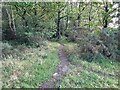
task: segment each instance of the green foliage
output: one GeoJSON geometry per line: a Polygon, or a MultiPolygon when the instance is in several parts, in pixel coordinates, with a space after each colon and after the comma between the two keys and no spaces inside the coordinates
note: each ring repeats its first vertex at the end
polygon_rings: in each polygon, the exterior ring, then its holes
{"type": "Polygon", "coordinates": [[[62,36],[58,42],[62,44],[64,43],[64,44],[68,43],[67,38],[64,36],[62,36]]]}
{"type": "Polygon", "coordinates": [[[2,49],[9,49],[7,50],[12,49],[12,47],[8,42],[4,43],[1,42],[2,49]]]}
{"type": "Polygon", "coordinates": [[[69,88],[67,87],[72,88],[104,88],[102,87],[106,88],[109,87],[110,88],[114,88],[112,87],[117,88],[118,88],[117,83],[117,79],[116,78],[114,79],[110,77],[109,78],[107,77],[100,76],[100,75],[93,72],[91,72],[83,70],[84,71],[80,70],[82,71],[77,75],[74,74],[70,75],[67,77],[65,79],[62,83],[61,86],[61,88],[69,88]]]}
{"type": "Polygon", "coordinates": [[[118,78],[117,73],[119,72],[119,68],[117,67],[119,67],[118,62],[113,61],[111,60],[105,59],[101,59],[97,60],[97,59],[91,62],[86,62],[88,61],[79,59],[79,57],[75,54],[71,54],[73,55],[69,57],[71,63],[70,66],[71,70],[69,71],[62,81],[60,85],[61,88],[109,88],[107,87],[112,88],[118,88],[118,78]]]}
{"type": "Polygon", "coordinates": [[[15,3],[15,5],[17,5],[19,7],[28,7],[33,5],[33,3],[31,2],[22,2],[20,3],[15,3]]]}
{"type": "Polygon", "coordinates": [[[57,66],[59,63],[59,61],[57,53],[57,49],[59,45],[58,43],[54,43],[46,42],[48,47],[42,46],[44,47],[34,48],[28,48],[22,45],[15,49],[22,51],[20,52],[22,55],[21,57],[20,55],[17,57],[9,56],[8,58],[4,58],[2,70],[3,75],[2,79],[3,83],[3,88],[37,88],[39,84],[40,84],[49,80],[55,71],[57,66]],[[25,53],[21,52],[24,51],[25,51],[25,53]]]}
{"type": "Polygon", "coordinates": [[[11,52],[12,46],[7,43],[2,43],[1,41],[2,52],[2,56],[5,57],[11,53],[13,52],[11,52]]]}
{"type": "Polygon", "coordinates": [[[2,8],[2,23],[3,35],[2,33],[3,39],[2,45],[3,79],[3,88],[12,88],[16,87],[27,88],[36,88],[40,84],[50,79],[56,68],[59,62],[58,52],[57,50],[59,46],[58,42],[65,45],[65,49],[69,59],[71,71],[67,75],[61,84],[61,87],[93,87],[91,88],[98,87],[118,87],[117,84],[116,73],[118,73],[118,64],[110,59],[115,59],[116,56],[120,54],[117,46],[118,42],[117,43],[117,38],[118,29],[108,27],[104,29],[106,23],[108,24],[112,22],[113,12],[116,11],[112,8],[114,4],[106,2],[106,4],[98,2],[77,2],[73,3],[63,2],[54,2],[50,3],[46,2],[9,2],[7,3],[3,3],[2,8]],[[49,42],[45,39],[55,41],[57,42],[49,42]],[[104,5],[108,5],[107,12],[104,5]]]}
{"type": "MultiPolygon", "coordinates": [[[[26,33],[33,33],[37,32],[38,33],[40,32],[42,36],[43,34],[45,38],[51,38],[57,32],[56,27],[57,27],[58,15],[58,10],[60,10],[60,18],[59,18],[61,23],[60,28],[63,30],[59,30],[63,33],[64,32],[69,28],[77,27],[77,24],[81,26],[79,27],[87,27],[89,30],[89,26],[90,26],[90,30],[93,29],[97,29],[97,30],[102,27],[104,22],[104,18],[108,19],[108,23],[110,23],[111,19],[110,13],[111,14],[112,14],[114,10],[113,11],[112,6],[115,4],[107,3],[109,8],[109,12],[105,12],[104,8],[104,4],[102,3],[98,3],[92,2],[92,9],[90,15],[91,20],[89,22],[89,15],[88,15],[90,11],[91,4],[89,3],[84,2],[76,3],[65,3],[61,2],[59,3],[53,2],[55,3],[51,3],[43,2],[45,3],[31,2],[14,2],[10,3],[6,3],[5,5],[10,5],[12,8],[14,17],[13,19],[15,20],[16,30],[17,36],[23,35],[26,33]],[[78,19],[78,15],[80,19],[79,21],[78,19]],[[81,21],[78,23],[76,22],[81,21]],[[77,6],[81,5],[80,6],[80,7],[77,6]],[[68,22],[69,20],[69,24],[68,22]]],[[[3,26],[6,22],[3,18],[3,24],[3,26]]],[[[5,29],[9,29],[10,28],[5,26],[4,25],[5,29]]],[[[3,17],[5,16],[4,14],[3,17]]],[[[63,34],[62,36],[64,36],[63,34]]],[[[4,8],[4,5],[3,6],[4,8]]]]}

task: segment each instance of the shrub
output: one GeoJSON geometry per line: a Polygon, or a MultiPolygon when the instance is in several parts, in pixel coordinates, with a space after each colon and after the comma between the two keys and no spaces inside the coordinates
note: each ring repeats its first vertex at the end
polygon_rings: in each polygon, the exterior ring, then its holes
{"type": "Polygon", "coordinates": [[[13,52],[11,50],[14,48],[7,42],[5,43],[1,42],[2,50],[2,56],[4,57],[11,54],[13,52]]]}
{"type": "Polygon", "coordinates": [[[108,30],[104,29],[106,30],[102,30],[98,36],[98,34],[94,34],[90,33],[87,35],[81,38],[78,42],[80,45],[79,44],[80,50],[80,58],[87,59],[85,60],[90,60],[102,58],[105,57],[103,58],[116,59],[117,51],[117,41],[116,37],[115,32],[113,32],[107,29],[108,30]]]}

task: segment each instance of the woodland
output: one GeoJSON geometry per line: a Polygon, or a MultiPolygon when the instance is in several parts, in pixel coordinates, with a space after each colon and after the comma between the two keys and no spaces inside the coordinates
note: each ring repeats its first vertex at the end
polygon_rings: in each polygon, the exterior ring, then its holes
{"type": "Polygon", "coordinates": [[[119,17],[120,18],[120,2],[108,2],[104,0],[101,0],[101,2],[94,2],[90,1],[84,2],[75,2],[70,1],[62,2],[36,2],[38,1],[32,2],[2,2],[2,41],[0,42],[2,49],[1,59],[0,61],[2,64],[2,79],[1,77],[2,84],[2,88],[119,88],[119,78],[120,42],[119,17]]]}

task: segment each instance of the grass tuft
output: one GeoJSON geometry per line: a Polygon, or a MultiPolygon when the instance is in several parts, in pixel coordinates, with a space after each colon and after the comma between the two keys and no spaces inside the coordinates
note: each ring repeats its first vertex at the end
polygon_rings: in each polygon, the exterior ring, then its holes
{"type": "Polygon", "coordinates": [[[68,53],[68,57],[70,62],[69,68],[70,66],[70,70],[67,74],[62,81],[60,85],[61,88],[119,88],[118,81],[119,66],[119,62],[118,62],[114,60],[103,59],[95,60],[91,61],[93,62],[89,62],[86,60],[81,60],[79,57],[79,56],[78,52],[74,53],[71,53],[73,51],[75,52],[73,48],[76,47],[75,44],[73,44],[66,48],[67,49],[65,50],[70,52],[66,52],[68,53]],[[71,50],[71,52],[69,51],[71,50]]]}
{"type": "MultiPolygon", "coordinates": [[[[40,47],[36,48],[26,48],[28,49],[24,52],[26,53],[20,52],[18,52],[22,54],[22,56],[16,57],[12,57],[14,56],[10,55],[6,58],[4,58],[4,61],[2,61],[3,66],[2,69],[3,78],[2,76],[3,86],[1,87],[6,88],[37,88],[39,84],[40,84],[50,79],[55,71],[56,71],[56,68],[59,63],[58,50],[59,45],[58,43],[46,42],[47,45],[41,48],[40,47]]],[[[20,47],[19,45],[20,49],[22,49],[21,45],[20,47]]],[[[19,48],[14,48],[18,50],[19,48]]]]}

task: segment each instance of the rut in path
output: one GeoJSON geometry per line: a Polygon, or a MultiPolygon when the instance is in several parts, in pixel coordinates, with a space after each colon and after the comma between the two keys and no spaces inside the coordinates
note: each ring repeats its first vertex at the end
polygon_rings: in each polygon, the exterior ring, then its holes
{"type": "Polygon", "coordinates": [[[39,88],[55,88],[59,87],[55,85],[59,85],[62,77],[65,75],[69,68],[68,67],[69,61],[68,63],[67,55],[64,49],[64,45],[61,45],[59,48],[59,52],[58,53],[60,61],[60,63],[57,68],[57,71],[54,73],[52,78],[50,78],[52,79],[40,85],[39,88]]]}

